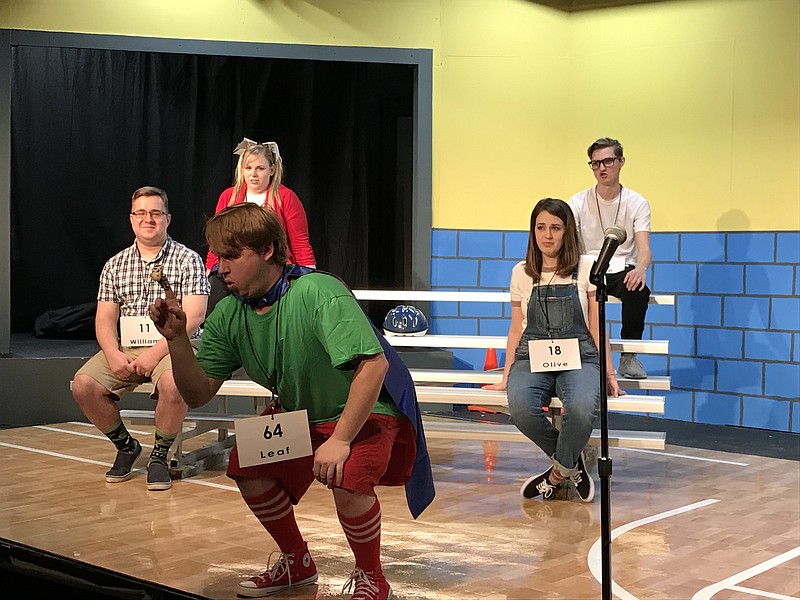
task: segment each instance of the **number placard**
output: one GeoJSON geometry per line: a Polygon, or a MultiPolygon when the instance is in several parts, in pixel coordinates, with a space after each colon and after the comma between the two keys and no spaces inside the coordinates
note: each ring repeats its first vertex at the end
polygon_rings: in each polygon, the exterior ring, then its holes
{"type": "Polygon", "coordinates": [[[312,449],[308,419],[306,410],[301,410],[237,420],[235,424],[236,440],[240,466],[246,467],[282,461],[312,455],[312,449]]]}
{"type": "Polygon", "coordinates": [[[151,346],[158,342],[163,336],[159,333],[151,319],[146,316],[122,316],[120,319],[120,331],[121,345],[124,347],[132,347],[151,346]]]}
{"type": "Polygon", "coordinates": [[[528,340],[531,372],[542,372],[566,370],[579,370],[581,366],[579,343],[577,338],[566,338],[562,339],[528,340]]]}

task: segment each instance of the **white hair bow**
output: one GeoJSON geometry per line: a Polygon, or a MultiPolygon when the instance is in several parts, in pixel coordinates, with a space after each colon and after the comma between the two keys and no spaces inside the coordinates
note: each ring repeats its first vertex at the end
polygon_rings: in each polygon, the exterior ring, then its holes
{"type": "Polygon", "coordinates": [[[244,137],[242,141],[235,147],[233,153],[240,156],[249,149],[259,145],[267,147],[274,155],[276,161],[281,159],[277,143],[272,141],[260,143],[257,142],[244,137]]]}

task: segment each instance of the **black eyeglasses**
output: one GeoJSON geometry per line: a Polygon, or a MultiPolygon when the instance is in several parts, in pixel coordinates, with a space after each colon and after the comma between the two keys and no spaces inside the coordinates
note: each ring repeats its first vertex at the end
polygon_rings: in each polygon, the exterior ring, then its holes
{"type": "Polygon", "coordinates": [[[152,210],[141,210],[132,211],[130,214],[140,220],[143,220],[148,215],[155,220],[159,220],[169,214],[164,211],[156,209],[152,210]]]}
{"type": "Polygon", "coordinates": [[[587,163],[591,168],[593,170],[598,170],[601,164],[609,169],[614,163],[622,157],[610,157],[599,160],[591,160],[587,163]]]}

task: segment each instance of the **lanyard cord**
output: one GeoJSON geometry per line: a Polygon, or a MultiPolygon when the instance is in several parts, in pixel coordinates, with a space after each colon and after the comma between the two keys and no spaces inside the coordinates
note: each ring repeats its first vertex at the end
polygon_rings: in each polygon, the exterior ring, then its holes
{"type": "Polygon", "coordinates": [[[279,399],[276,394],[278,374],[277,365],[279,346],[279,319],[280,301],[275,303],[275,349],[273,359],[273,367],[274,381],[260,359],[255,349],[248,324],[248,318],[249,306],[243,303],[240,304],[244,311],[244,317],[245,329],[250,349],[255,360],[259,368],[265,376],[270,382],[271,399],[268,409],[269,413],[273,414],[279,405],[279,399]]]}
{"type": "Polygon", "coordinates": [[[550,286],[558,271],[552,273],[549,283],[545,285],[544,302],[542,300],[542,296],[539,290],[541,290],[541,284],[537,284],[537,300],[544,315],[547,329],[548,336],[553,340],[552,331],[549,319],[549,312],[547,304],[547,300],[550,292],[550,286]]]}
{"type": "MultiPolygon", "coordinates": [[[[601,229],[605,233],[605,228],[602,221],[602,215],[600,210],[597,190],[597,186],[594,187],[594,192],[599,221],[600,221],[601,229]]],[[[620,185],[620,190],[617,196],[618,203],[613,225],[616,225],[618,218],[621,205],[621,197],[623,189],[622,183],[618,185],[620,185]]]]}
{"type": "Polygon", "coordinates": [[[153,283],[157,283],[151,277],[144,269],[144,264],[155,266],[166,263],[166,254],[163,247],[155,257],[154,257],[152,261],[148,261],[143,258],[137,248],[138,261],[138,266],[143,282],[141,294],[138,296],[134,303],[135,304],[142,300],[144,300],[149,306],[150,293],[153,283]]]}

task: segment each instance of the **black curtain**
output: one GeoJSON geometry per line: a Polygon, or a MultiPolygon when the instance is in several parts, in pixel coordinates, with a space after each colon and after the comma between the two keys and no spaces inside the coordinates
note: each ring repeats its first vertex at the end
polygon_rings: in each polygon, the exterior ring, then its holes
{"type": "Polygon", "coordinates": [[[94,300],[100,271],[105,261],[134,240],[128,219],[131,192],[145,184],[164,188],[170,197],[170,236],[206,256],[201,227],[213,210],[220,192],[231,185],[236,161],[232,149],[242,137],[279,143],[285,166],[284,183],[298,194],[308,214],[311,240],[319,267],[339,274],[353,287],[407,287],[410,269],[411,175],[412,150],[409,123],[413,113],[413,69],[406,65],[208,56],[26,46],[12,48],[11,282],[12,332],[30,332],[34,317],[46,310],[94,300]]]}

